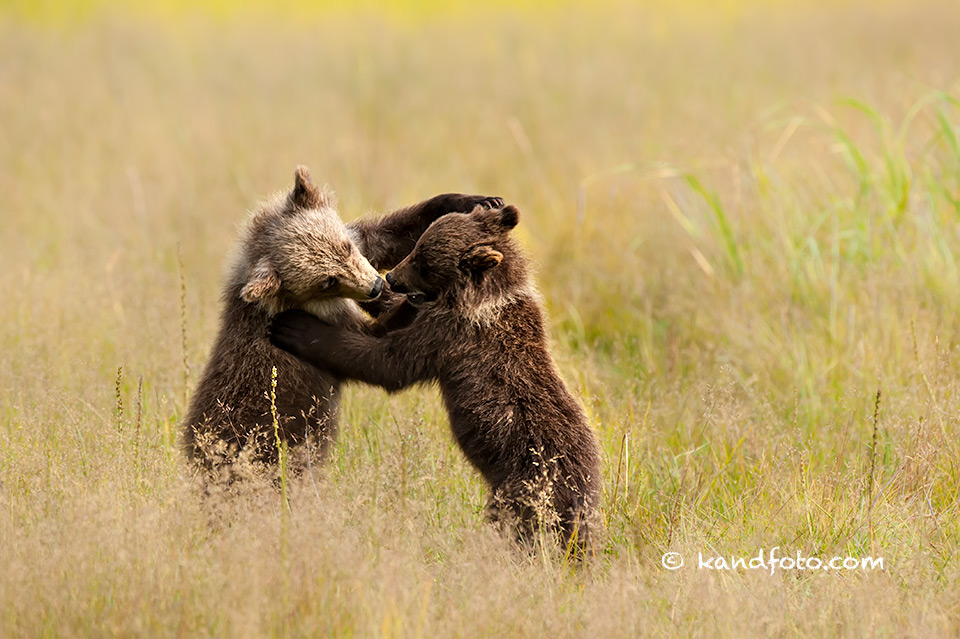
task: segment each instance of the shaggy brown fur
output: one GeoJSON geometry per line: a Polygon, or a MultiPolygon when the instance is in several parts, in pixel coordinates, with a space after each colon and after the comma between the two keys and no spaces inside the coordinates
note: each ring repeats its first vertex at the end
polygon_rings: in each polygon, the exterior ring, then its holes
{"type": "Polygon", "coordinates": [[[271,342],[342,378],[359,380],[395,391],[420,382],[438,381],[449,415],[451,428],[462,450],[492,487],[492,516],[517,522],[521,539],[527,542],[540,523],[551,523],[566,543],[574,536],[581,550],[586,544],[588,528],[597,504],[601,477],[599,445],[581,407],[565,386],[549,353],[541,304],[529,278],[526,261],[508,233],[518,222],[518,210],[510,205],[500,210],[477,209],[469,214],[449,214],[437,220],[425,231],[412,252],[386,276],[394,291],[408,294],[408,302],[420,307],[412,324],[379,338],[324,323],[307,314],[292,312],[276,315],[271,326],[271,342]]]}
{"type": "Polygon", "coordinates": [[[278,367],[277,400],[281,439],[292,446],[308,443],[297,452],[321,457],[335,434],[337,408],[341,379],[329,369],[315,368],[271,346],[265,337],[270,316],[287,308],[302,308],[330,323],[355,331],[366,329],[371,320],[354,301],[376,298],[383,285],[376,269],[390,267],[411,249],[422,232],[433,220],[449,212],[471,210],[475,205],[502,206],[501,199],[447,193],[377,219],[367,219],[345,226],[335,210],[332,196],[313,185],[305,168],[298,167],[292,192],[263,203],[250,219],[240,239],[237,254],[225,285],[219,333],[183,426],[183,444],[187,454],[214,476],[232,478],[238,458],[260,465],[277,461],[277,454],[269,397],[272,366],[278,367]]]}

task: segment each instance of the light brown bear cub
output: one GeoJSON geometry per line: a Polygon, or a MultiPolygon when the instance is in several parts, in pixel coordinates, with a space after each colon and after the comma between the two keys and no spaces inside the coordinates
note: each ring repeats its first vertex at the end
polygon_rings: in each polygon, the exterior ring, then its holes
{"type": "Polygon", "coordinates": [[[463,452],[492,487],[493,515],[518,524],[519,539],[528,543],[542,523],[550,523],[563,541],[584,549],[597,505],[601,480],[599,445],[582,408],[563,383],[549,351],[543,313],[523,256],[508,232],[518,224],[519,212],[512,205],[498,210],[476,209],[469,214],[449,214],[437,220],[426,230],[411,253],[386,276],[390,286],[420,308],[411,324],[377,337],[326,324],[310,315],[293,311],[276,315],[270,328],[273,343],[344,379],[356,379],[395,391],[422,382],[438,381],[449,416],[451,428],[463,452]]]}
{"type": "Polygon", "coordinates": [[[230,478],[237,458],[258,464],[275,462],[278,457],[269,397],[272,367],[278,370],[276,399],[280,439],[294,447],[306,443],[299,452],[321,457],[334,436],[341,379],[330,370],[315,368],[271,346],[265,335],[271,316],[285,309],[302,308],[330,323],[355,331],[366,330],[372,321],[356,302],[377,298],[384,285],[376,269],[393,267],[413,246],[424,229],[435,219],[451,211],[470,210],[476,205],[501,206],[501,199],[453,194],[442,195],[382,217],[344,225],[336,211],[332,195],[314,186],[305,167],[297,168],[293,190],[261,204],[243,230],[223,294],[223,308],[218,336],[182,427],[182,441],[187,454],[213,477],[230,478]]]}

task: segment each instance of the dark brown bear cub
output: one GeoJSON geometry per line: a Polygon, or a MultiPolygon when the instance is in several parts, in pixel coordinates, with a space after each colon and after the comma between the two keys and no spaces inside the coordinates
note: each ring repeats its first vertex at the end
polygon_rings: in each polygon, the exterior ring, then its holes
{"type": "Polygon", "coordinates": [[[224,291],[219,333],[183,425],[183,444],[188,454],[212,478],[229,480],[245,474],[245,460],[255,469],[277,460],[277,436],[292,447],[292,462],[297,463],[321,456],[336,432],[336,414],[341,380],[333,370],[313,367],[270,345],[266,338],[267,323],[276,312],[291,308],[305,309],[328,322],[356,330],[366,330],[371,321],[357,303],[377,298],[384,285],[376,270],[393,266],[408,253],[429,223],[451,211],[471,211],[476,205],[503,206],[499,198],[446,194],[385,216],[344,225],[335,209],[332,195],[313,185],[305,168],[299,167],[293,189],[262,204],[245,226],[224,291]],[[276,403],[280,431],[275,434],[269,394],[273,366],[278,370],[276,403]]]}
{"type": "Polygon", "coordinates": [[[449,416],[451,428],[462,450],[492,488],[492,514],[504,521],[516,521],[521,541],[528,544],[539,524],[550,523],[563,542],[584,549],[597,504],[600,485],[600,456],[597,438],[587,423],[583,409],[566,388],[548,350],[543,313],[524,258],[508,232],[518,224],[519,212],[512,205],[498,210],[476,209],[468,214],[449,214],[437,220],[426,230],[411,253],[387,275],[387,282],[420,309],[410,325],[376,337],[325,324],[309,314],[290,312],[276,316],[271,327],[271,342],[341,378],[365,381],[394,392],[420,382],[438,381],[449,416]]]}

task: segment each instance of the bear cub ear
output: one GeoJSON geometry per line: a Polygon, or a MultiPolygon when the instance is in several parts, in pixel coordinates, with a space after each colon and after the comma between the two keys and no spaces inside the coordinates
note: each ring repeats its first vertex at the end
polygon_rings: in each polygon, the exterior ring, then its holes
{"type": "Polygon", "coordinates": [[[267,258],[261,258],[252,269],[249,279],[242,289],[240,296],[247,303],[261,301],[278,294],[281,284],[279,277],[267,258]]]}
{"type": "Polygon", "coordinates": [[[473,210],[473,214],[479,216],[482,223],[489,232],[506,232],[516,227],[519,221],[519,211],[514,205],[508,205],[500,209],[487,209],[480,206],[473,210]]]}
{"type": "Polygon", "coordinates": [[[323,192],[312,181],[308,169],[302,165],[297,167],[295,174],[295,185],[289,196],[290,202],[294,207],[302,209],[311,209],[318,208],[325,204],[325,200],[323,192]]]}
{"type": "Polygon", "coordinates": [[[505,230],[509,230],[515,228],[519,221],[519,211],[514,205],[508,205],[500,210],[500,226],[505,230]]]}
{"type": "Polygon", "coordinates": [[[491,269],[499,265],[503,258],[503,254],[488,245],[480,245],[472,248],[465,254],[461,261],[461,268],[475,272],[480,272],[491,269]]]}

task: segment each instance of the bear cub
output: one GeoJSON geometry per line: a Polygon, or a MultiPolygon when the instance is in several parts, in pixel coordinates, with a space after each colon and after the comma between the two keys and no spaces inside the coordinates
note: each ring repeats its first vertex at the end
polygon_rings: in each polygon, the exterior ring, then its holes
{"type": "Polygon", "coordinates": [[[555,532],[565,546],[582,551],[586,547],[600,492],[600,448],[581,406],[568,390],[549,352],[543,311],[524,256],[508,232],[518,224],[519,212],[513,205],[497,209],[476,208],[470,214],[452,213],[432,222],[408,256],[386,275],[392,290],[408,295],[405,303],[418,307],[411,324],[378,337],[323,323],[314,316],[294,311],[278,314],[270,326],[272,343],[341,378],[373,383],[393,392],[417,383],[438,382],[449,417],[451,430],[468,460],[478,469],[493,491],[489,511],[493,519],[515,526],[521,544],[530,545],[541,525],[555,532]]]}
{"type": "Polygon", "coordinates": [[[322,457],[336,432],[336,416],[341,380],[331,369],[313,367],[272,346],[265,337],[271,316],[290,307],[304,309],[325,321],[354,331],[369,330],[372,320],[357,302],[376,300],[384,287],[377,269],[390,268],[404,257],[430,223],[447,212],[472,210],[476,205],[502,206],[502,199],[454,194],[441,195],[382,217],[360,220],[345,226],[337,213],[332,195],[313,184],[305,167],[297,167],[293,189],[262,204],[245,225],[223,293],[223,308],[215,344],[190,404],[181,432],[185,452],[212,479],[230,480],[247,473],[241,460],[253,471],[277,461],[276,435],[290,446],[294,463],[322,457]],[[269,396],[272,367],[277,366],[276,404],[280,432],[275,434],[269,396]]]}

